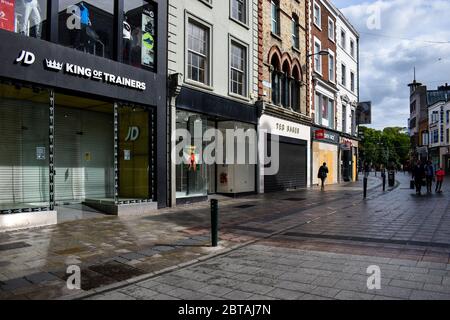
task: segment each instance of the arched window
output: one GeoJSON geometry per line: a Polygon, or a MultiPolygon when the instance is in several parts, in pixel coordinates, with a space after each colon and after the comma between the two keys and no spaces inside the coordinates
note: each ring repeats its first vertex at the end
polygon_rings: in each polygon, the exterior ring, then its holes
{"type": "Polygon", "coordinates": [[[286,60],[283,65],[282,71],[281,88],[281,103],[283,107],[288,108],[290,107],[290,84],[291,80],[290,75],[290,66],[288,61],[286,60]]]}
{"type": "Polygon", "coordinates": [[[273,54],[271,61],[271,72],[272,94],[272,103],[276,105],[280,105],[280,85],[281,79],[280,66],[280,62],[277,55],[273,54]]]}
{"type": "Polygon", "coordinates": [[[294,111],[298,112],[302,112],[300,104],[300,94],[301,74],[298,65],[294,65],[292,73],[293,78],[291,82],[291,107],[294,111]]]}

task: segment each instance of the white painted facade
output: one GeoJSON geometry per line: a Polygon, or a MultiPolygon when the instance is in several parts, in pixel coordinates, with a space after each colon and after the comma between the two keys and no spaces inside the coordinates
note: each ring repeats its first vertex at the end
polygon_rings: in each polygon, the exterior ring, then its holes
{"type": "Polygon", "coordinates": [[[246,0],[246,24],[231,18],[231,1],[227,0],[216,1],[204,0],[169,0],[168,17],[168,75],[178,73],[182,75],[183,85],[207,92],[250,103],[256,102],[258,90],[258,23],[257,0],[246,0]],[[205,85],[188,79],[187,74],[187,27],[189,19],[209,28],[209,50],[208,54],[209,66],[208,70],[209,84],[205,85]],[[245,97],[235,95],[230,93],[229,76],[230,44],[232,40],[247,48],[247,59],[246,63],[247,71],[247,91],[245,97]]]}
{"type": "Polygon", "coordinates": [[[339,90],[336,103],[337,107],[337,130],[344,133],[357,135],[356,128],[356,109],[359,99],[359,75],[358,71],[359,39],[359,34],[352,26],[344,16],[339,12],[336,23],[336,40],[337,44],[336,61],[337,85],[339,90]],[[345,76],[343,79],[343,66],[345,66],[345,76]]]}

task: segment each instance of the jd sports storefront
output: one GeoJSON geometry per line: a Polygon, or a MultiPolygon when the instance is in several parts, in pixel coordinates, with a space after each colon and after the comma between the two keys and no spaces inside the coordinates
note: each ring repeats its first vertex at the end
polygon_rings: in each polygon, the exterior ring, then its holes
{"type": "MultiPolygon", "coordinates": [[[[105,213],[118,215],[144,212],[166,206],[167,172],[166,131],[166,72],[165,59],[158,59],[157,66],[158,73],[110,60],[88,53],[6,31],[0,29],[0,41],[9,45],[0,47],[0,137],[0,230],[56,223],[58,211],[66,206],[81,204],[105,213]]],[[[162,42],[158,49],[164,52],[166,47],[162,42]]]]}

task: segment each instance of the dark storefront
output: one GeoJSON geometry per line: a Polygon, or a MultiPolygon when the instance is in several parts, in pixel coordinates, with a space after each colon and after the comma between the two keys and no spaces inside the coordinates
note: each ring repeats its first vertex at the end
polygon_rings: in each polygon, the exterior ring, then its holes
{"type": "MultiPolygon", "coordinates": [[[[200,131],[202,136],[193,139],[183,152],[185,158],[194,157],[196,162],[201,161],[195,168],[185,163],[177,164],[175,170],[175,197],[177,203],[182,203],[205,200],[209,194],[219,194],[232,195],[252,193],[256,193],[256,164],[248,161],[244,164],[226,164],[222,163],[206,164],[199,150],[205,150],[207,144],[202,139],[203,134],[210,128],[221,132],[224,138],[223,145],[226,145],[226,130],[252,130],[256,133],[257,116],[254,105],[248,104],[183,86],[176,100],[176,129],[185,129],[192,133],[200,131]]],[[[246,152],[256,154],[257,144],[245,139],[245,146],[246,152]]],[[[246,159],[250,159],[247,154],[246,159]]]]}
{"type": "Polygon", "coordinates": [[[28,1],[39,10],[10,1],[13,5],[8,8],[7,22],[0,24],[0,42],[9,44],[0,46],[0,134],[3,138],[0,144],[0,213],[2,218],[34,212],[32,220],[46,213],[58,211],[63,207],[79,203],[111,214],[126,214],[131,211],[142,212],[167,205],[167,151],[166,52],[166,25],[167,1],[111,1],[106,5],[96,1],[47,1],[28,1]],[[29,15],[22,19],[23,11],[29,15]]]}

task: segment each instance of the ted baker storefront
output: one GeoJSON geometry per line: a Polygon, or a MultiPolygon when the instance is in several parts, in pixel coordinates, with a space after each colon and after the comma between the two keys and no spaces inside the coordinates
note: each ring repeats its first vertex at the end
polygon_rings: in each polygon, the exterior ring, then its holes
{"type": "Polygon", "coordinates": [[[95,1],[60,1],[34,1],[39,10],[23,21],[20,12],[26,9],[14,1],[9,1],[9,23],[0,23],[0,42],[4,44],[0,48],[0,137],[0,231],[11,229],[57,223],[61,212],[75,212],[77,208],[92,208],[99,212],[118,215],[147,212],[167,205],[166,94],[166,51],[165,36],[166,4],[162,1],[113,1],[107,6],[95,1]],[[70,12],[80,10],[89,18],[88,30],[81,20],[79,28],[70,29],[66,22],[71,20],[70,12]]]}

